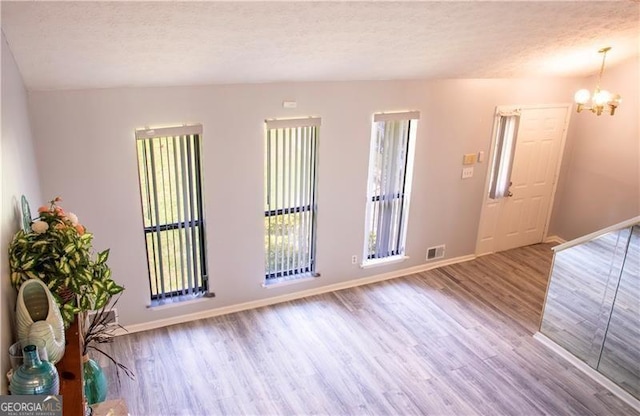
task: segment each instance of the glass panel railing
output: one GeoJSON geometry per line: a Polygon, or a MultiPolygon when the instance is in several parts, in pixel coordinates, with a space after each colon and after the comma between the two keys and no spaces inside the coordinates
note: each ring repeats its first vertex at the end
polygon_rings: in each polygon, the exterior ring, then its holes
{"type": "Polygon", "coordinates": [[[597,370],[636,397],[640,399],[640,225],[633,226],[633,228],[624,265],[617,290],[600,360],[597,370]]]}
{"type": "Polygon", "coordinates": [[[631,220],[556,247],[546,297],[540,328],[541,333],[615,382],[634,396],[640,398],[640,329],[640,216],[631,220]]]}

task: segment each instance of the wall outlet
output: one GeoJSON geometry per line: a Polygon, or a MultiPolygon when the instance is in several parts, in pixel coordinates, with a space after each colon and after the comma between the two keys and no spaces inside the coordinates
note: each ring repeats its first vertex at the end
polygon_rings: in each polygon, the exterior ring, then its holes
{"type": "Polygon", "coordinates": [[[473,177],[474,169],[474,167],[467,167],[462,169],[462,179],[465,179],[473,177]]]}
{"type": "Polygon", "coordinates": [[[351,259],[351,263],[355,265],[356,263],[357,265],[358,258],[357,260],[357,255],[353,255],[351,259]]]}
{"type": "Polygon", "coordinates": [[[445,244],[433,247],[427,249],[426,260],[428,261],[436,259],[443,258],[445,254],[445,250],[446,246],[445,244]]]}

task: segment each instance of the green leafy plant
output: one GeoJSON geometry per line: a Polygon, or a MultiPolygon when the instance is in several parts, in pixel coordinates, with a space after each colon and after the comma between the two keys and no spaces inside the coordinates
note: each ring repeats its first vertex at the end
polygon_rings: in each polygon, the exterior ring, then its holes
{"type": "Polygon", "coordinates": [[[62,199],[58,197],[50,201],[49,205],[38,208],[39,216],[31,224],[31,230],[18,230],[9,247],[9,261],[11,272],[11,283],[17,289],[28,279],[41,279],[50,289],[60,307],[65,326],[69,326],[76,314],[84,311],[101,309],[106,305],[112,296],[123,291],[123,287],[115,283],[111,277],[111,271],[107,264],[109,248],[94,255],[92,246],[93,236],[79,223],[76,214],[66,213],[58,204],[62,199]]]}

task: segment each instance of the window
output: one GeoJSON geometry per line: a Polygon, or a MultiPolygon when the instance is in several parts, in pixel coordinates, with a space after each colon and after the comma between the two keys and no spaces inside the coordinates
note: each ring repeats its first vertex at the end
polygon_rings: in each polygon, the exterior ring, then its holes
{"type": "Polygon", "coordinates": [[[419,112],[407,112],[403,113],[374,114],[370,152],[365,231],[364,265],[376,263],[380,259],[387,259],[404,255],[409,204],[416,130],[419,112]]]}
{"type": "Polygon", "coordinates": [[[497,116],[495,150],[494,149],[493,161],[490,179],[489,197],[493,199],[498,199],[510,196],[509,188],[511,184],[510,180],[514,154],[515,152],[516,139],[520,115],[518,110],[510,112],[498,112],[497,116]]]}
{"type": "Polygon", "coordinates": [[[202,130],[202,125],[136,131],[139,179],[152,304],[160,304],[171,301],[187,299],[205,294],[208,290],[205,239],[205,227],[203,205],[200,143],[202,130]]]}
{"type": "Polygon", "coordinates": [[[316,204],[318,137],[320,122],[319,118],[284,120],[266,120],[264,187],[265,191],[265,209],[264,213],[265,235],[265,283],[272,283],[315,275],[316,204]]]}

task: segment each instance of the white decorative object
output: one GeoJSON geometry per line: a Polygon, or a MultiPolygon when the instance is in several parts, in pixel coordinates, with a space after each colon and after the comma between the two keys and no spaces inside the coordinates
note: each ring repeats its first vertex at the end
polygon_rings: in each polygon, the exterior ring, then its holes
{"type": "Polygon", "coordinates": [[[16,307],[16,321],[18,340],[24,345],[28,345],[30,341],[40,340],[44,341],[50,363],[56,364],[64,356],[65,342],[64,323],[59,309],[48,287],[40,279],[29,279],[20,286],[16,307]]]}

